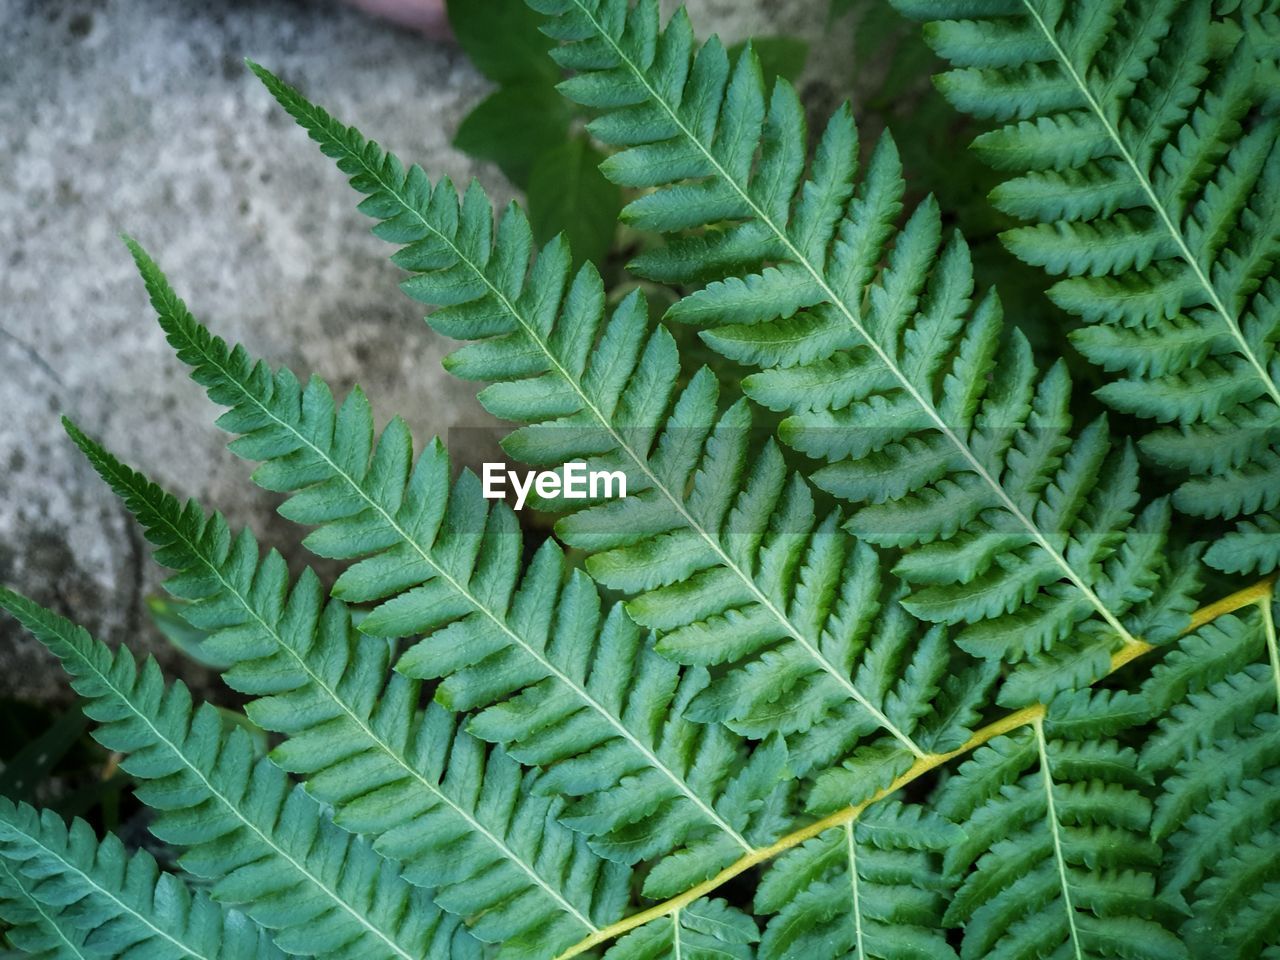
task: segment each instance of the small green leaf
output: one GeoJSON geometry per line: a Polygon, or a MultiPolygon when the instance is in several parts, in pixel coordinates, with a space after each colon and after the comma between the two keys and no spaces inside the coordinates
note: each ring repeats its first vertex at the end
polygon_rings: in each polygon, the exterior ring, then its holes
{"type": "Polygon", "coordinates": [[[576,260],[588,260],[599,264],[607,254],[613,237],[622,200],[619,188],[606,180],[598,169],[603,157],[582,137],[577,137],[545,152],[535,162],[528,184],[528,207],[535,238],[542,244],[560,232],[565,233],[576,260]]]}
{"type": "Polygon", "coordinates": [[[520,0],[447,0],[447,11],[450,24],[459,43],[473,64],[488,78],[501,84],[522,82],[535,79],[553,83],[559,79],[559,69],[547,54],[553,43],[538,30],[543,19],[520,0]]]}
{"type": "Polygon", "coordinates": [[[516,186],[526,187],[532,170],[540,156],[564,142],[571,114],[564,101],[550,85],[529,84],[501,88],[490,95],[464,118],[454,138],[454,145],[471,156],[496,163],[516,186]]]}

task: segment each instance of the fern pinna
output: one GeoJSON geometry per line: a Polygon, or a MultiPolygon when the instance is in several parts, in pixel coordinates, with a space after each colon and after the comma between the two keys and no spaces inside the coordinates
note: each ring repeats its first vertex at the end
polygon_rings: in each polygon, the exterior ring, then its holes
{"type": "Polygon", "coordinates": [[[1065,277],[1049,289],[1053,300],[1088,323],[1072,339],[1087,358],[1124,376],[1102,387],[1098,394],[1114,408],[1165,424],[1143,438],[1142,449],[1152,461],[1186,476],[1173,499],[1179,509],[1195,517],[1234,519],[1236,528],[1210,547],[1206,560],[1223,571],[1267,573],[1280,565],[1280,359],[1276,349],[1280,296],[1273,270],[1280,247],[1280,149],[1276,148],[1277,49],[1280,21],[1272,4],[1116,0],[1071,4],[1027,0],[987,3],[891,1],[906,14],[926,20],[925,39],[956,68],[938,76],[938,86],[957,108],[1001,123],[972,144],[986,161],[1011,176],[991,196],[998,208],[1031,224],[1006,231],[1004,242],[1017,257],[1065,277]]]}
{"type": "Polygon", "coordinates": [[[193,893],[179,876],[159,870],[155,859],[145,851],[130,852],[111,834],[100,842],[89,825],[80,819],[68,826],[55,814],[0,798],[0,839],[6,860],[0,873],[0,915],[10,924],[9,941],[26,955],[54,958],[87,958],[108,956],[193,957],[203,960],[282,960],[287,956],[243,915],[221,906],[202,893],[193,893]]]}
{"type": "MultiPolygon", "coordinates": [[[[927,200],[899,224],[904,185],[891,139],[883,140],[857,182],[852,114],[838,110],[809,157],[798,98],[784,81],[767,97],[750,48],[733,63],[715,39],[699,47],[682,12],[660,30],[655,3],[536,0],[571,77],[563,88],[598,113],[591,130],[613,148],[608,174],[639,191],[626,216],[665,237],[634,269],[682,289],[669,318],[698,325],[717,352],[757,368],[736,400],[710,367],[691,370],[637,292],[612,303],[594,266],[577,269],[562,239],[535,251],[525,216],[513,205],[496,224],[484,191],[427,180],[257,66],[255,72],[359,190],[439,331],[469,342],[447,364],[458,375],[491,382],[481,400],[516,427],[504,443],[514,457],[554,469],[578,461],[628,475],[625,499],[537,505],[561,513],[556,534],[587,558],[580,572],[553,537],[526,554],[518,520],[434,441],[418,450],[398,417],[377,431],[368,399],[260,362],[199,325],[148,255],[130,243],[165,336],[224,413],[219,422],[288,518],[312,529],[303,543],[341,569],[331,590],[220,517],[159,488],[68,422],[72,438],[145,529],[180,607],[274,746],[263,758],[246,732],[160,674],[8,590],[0,599],[66,666],[104,745],[120,754],[180,866],[207,894],[83,824],[0,803],[0,912],[14,946],[40,957],[294,956],[702,958],[1275,957],[1280,937],[1276,725],[1280,670],[1270,581],[1201,608],[1200,545],[1181,542],[1164,500],[1143,500],[1134,451],[1098,421],[1074,430],[1065,367],[1038,372],[1018,331],[1005,329],[994,293],[977,298],[964,240],[942,237],[940,210],[927,200]],[[779,435],[799,456],[753,434],[753,402],[786,413],[779,435]]],[[[1239,425],[1214,425],[1240,449],[1239,425]]]]}
{"type": "MultiPolygon", "coordinates": [[[[81,629],[8,591],[0,594],[0,605],[15,616],[64,663],[88,715],[100,724],[95,735],[107,748],[129,754],[123,767],[139,781],[138,798],[162,814],[151,829],[159,839],[187,849],[180,860],[185,871],[213,883],[211,892],[218,900],[240,905],[286,951],[320,957],[420,957],[451,942],[458,926],[362,839],[338,829],[315,799],[291,783],[280,766],[255,757],[252,742],[241,726],[227,730],[219,711],[207,704],[193,709],[190,693],[180,683],[167,688],[156,664],[149,660],[140,671],[129,651],[112,652],[81,629]]],[[[71,869],[78,858],[97,864],[106,856],[85,848],[86,824],[77,823],[68,839],[44,821],[51,851],[64,851],[49,871],[71,869]]],[[[20,844],[32,843],[37,820],[21,808],[14,808],[1,836],[20,844]]],[[[109,884],[101,897],[114,893],[109,884]]]]}

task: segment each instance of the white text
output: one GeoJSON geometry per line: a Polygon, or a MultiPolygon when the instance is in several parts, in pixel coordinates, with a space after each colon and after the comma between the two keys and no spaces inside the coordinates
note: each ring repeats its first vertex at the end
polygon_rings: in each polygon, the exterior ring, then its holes
{"type": "Polygon", "coordinates": [[[529,471],[522,474],[506,470],[503,463],[485,462],[482,469],[483,495],[486,499],[506,499],[506,485],[508,481],[515,494],[514,510],[523,509],[531,490],[544,500],[559,497],[566,499],[602,499],[624,498],[626,494],[626,475],[621,471],[588,471],[585,463],[566,463],[561,471],[529,471]]]}

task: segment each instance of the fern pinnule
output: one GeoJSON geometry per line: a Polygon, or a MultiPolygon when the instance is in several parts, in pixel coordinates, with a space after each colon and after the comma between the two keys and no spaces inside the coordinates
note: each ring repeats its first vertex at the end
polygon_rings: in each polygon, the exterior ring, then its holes
{"type": "Polygon", "coordinates": [[[218,905],[206,893],[192,893],[178,876],[160,870],[154,858],[144,849],[130,854],[119,839],[109,833],[100,842],[87,822],[77,819],[68,827],[56,814],[0,798],[0,853],[12,883],[36,912],[43,937],[28,926],[19,928],[19,944],[50,950],[48,956],[109,958],[142,956],[171,960],[281,960],[288,955],[276,947],[262,930],[239,912],[218,905]]]}
{"type": "Polygon", "coordinates": [[[136,796],[161,814],[151,830],[159,839],[185,849],[180,861],[185,870],[210,882],[214,898],[237,905],[267,930],[282,950],[336,960],[361,957],[416,958],[433,949],[462,958],[475,955],[474,942],[430,902],[426,892],[406,882],[392,865],[362,840],[335,827],[324,809],[270,761],[256,758],[253,742],[241,726],[227,728],[219,710],[207,704],[193,705],[188,689],[180,683],[166,685],[156,663],[148,659],[140,669],[127,649],[113,652],[82,629],[11,592],[0,590],[0,608],[10,613],[59,658],[86,702],[85,713],[98,724],[93,736],[108,749],[125,753],[121,768],[140,781],[136,796]]]}
{"type": "Polygon", "coordinates": [[[623,211],[632,225],[671,236],[667,247],[632,264],[645,275],[683,282],[704,281],[710,263],[721,277],[673,305],[667,316],[704,327],[703,339],[729,358],[761,368],[743,383],[748,396],[787,415],[780,432],[787,444],[827,464],[815,470],[812,481],[851,505],[846,527],[864,541],[904,550],[895,572],[913,588],[902,603],[926,621],[960,625],[955,641],[976,656],[1013,660],[1087,657],[1101,667],[1112,647],[1134,638],[1133,607],[1150,594],[1168,526],[1167,503],[1140,504],[1135,452],[1110,440],[1104,420],[1072,430],[1066,366],[1038,371],[1024,336],[1005,329],[994,293],[973,304],[974,279],[967,246],[960,236],[943,237],[938,205],[928,198],[898,227],[904,183],[892,139],[884,137],[855,188],[857,138],[849,108],[837,110],[821,134],[806,176],[804,111],[785,80],[766,98],[758,63],[748,48],[734,64],[716,39],[696,48],[687,18],[679,12],[661,29],[653,0],[535,0],[532,5],[553,17],[545,29],[563,42],[552,54],[575,75],[561,85],[568,96],[601,112],[592,133],[619,150],[603,167],[615,182],[647,190],[623,211]]]}
{"type": "Polygon", "coordinates": [[[1273,272],[1280,249],[1280,154],[1274,110],[1278,16],[1270,4],[1110,0],[1066,6],[1031,0],[981,5],[892,0],[906,15],[925,20],[925,39],[955,67],[936,78],[941,91],[961,110],[997,120],[1001,125],[977,138],[972,148],[1010,177],[991,194],[996,207],[1030,223],[1005,232],[1002,239],[1015,256],[1063,276],[1048,292],[1057,303],[1088,322],[1072,338],[1086,357],[1121,376],[1101,388],[1099,395],[1115,408],[1163,423],[1141,442],[1149,458],[1186,476],[1173,501],[1179,509],[1195,517],[1237,519],[1236,529],[1208,550],[1208,562],[1231,573],[1268,572],[1280,563],[1280,355],[1276,349],[1280,294],[1273,272]]]}

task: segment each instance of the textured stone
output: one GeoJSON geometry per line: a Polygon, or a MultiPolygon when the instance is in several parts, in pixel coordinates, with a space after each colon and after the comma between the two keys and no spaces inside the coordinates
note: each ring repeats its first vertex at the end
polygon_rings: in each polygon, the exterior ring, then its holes
{"type": "MultiPolygon", "coordinates": [[[[204,685],[208,680],[159,640],[142,603],[160,577],[135,526],[62,434],[57,417],[65,411],[114,451],[176,491],[224,511],[297,560],[296,532],[273,514],[275,500],[247,482],[248,467],[225,451],[208,402],[174,358],[155,325],[119,233],[127,230],[152,251],[196,313],[222,335],[301,373],[315,371],[344,391],[359,378],[382,417],[403,413],[419,438],[492,422],[474,400],[474,386],[448,378],[438,363],[449,346],[422,325],[418,308],[397,290],[398,273],[368,229],[340,175],[280,110],[240,62],[257,59],[402,155],[462,182],[476,175],[500,202],[512,193],[495,168],[476,164],[449,145],[460,120],[489,88],[457,48],[378,22],[340,6],[299,1],[181,4],[165,0],[27,2],[8,12],[0,37],[0,128],[5,161],[0,167],[0,251],[7,267],[0,281],[0,579],[73,617],[106,639],[157,652],[165,666],[204,685]]],[[[750,34],[796,33],[816,44],[807,85],[808,100],[831,100],[824,76],[844,76],[847,44],[824,42],[826,0],[705,0],[691,5],[696,25],[732,41],[750,34]]],[[[0,624],[0,694],[49,700],[65,692],[62,676],[8,620],[0,624]]],[[[493,451],[474,439],[455,458],[473,465],[493,451]]]]}

